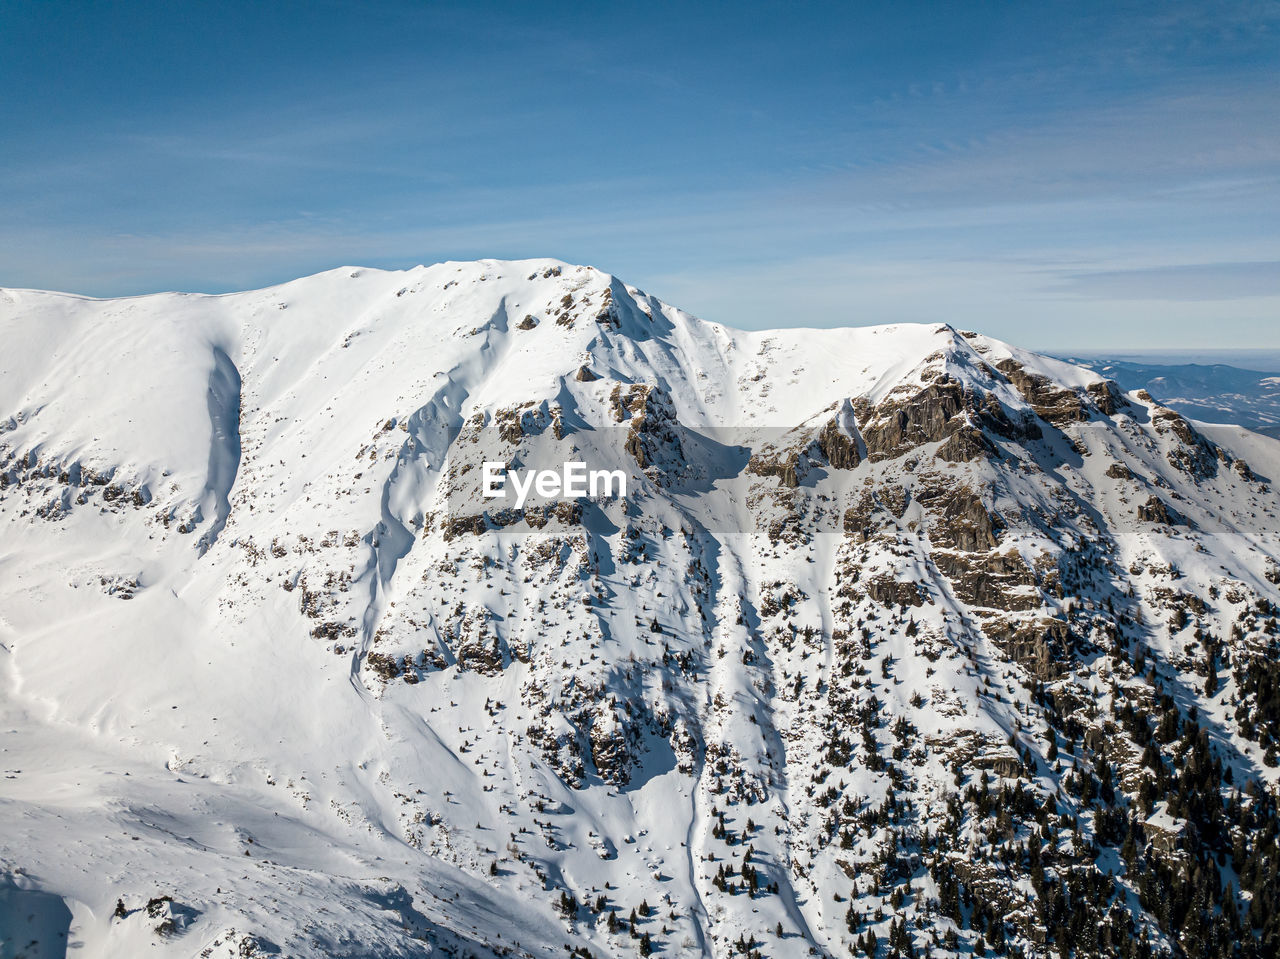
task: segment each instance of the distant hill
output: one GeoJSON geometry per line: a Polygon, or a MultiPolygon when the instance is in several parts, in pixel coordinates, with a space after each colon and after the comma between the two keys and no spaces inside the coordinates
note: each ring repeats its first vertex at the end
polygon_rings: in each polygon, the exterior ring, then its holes
{"type": "MultiPolygon", "coordinates": [[[[1113,379],[1125,391],[1145,389],[1158,401],[1182,414],[1206,422],[1235,424],[1280,439],[1280,372],[1251,369],[1220,363],[1209,364],[1155,362],[1163,357],[1151,357],[1151,362],[1093,356],[1063,357],[1113,379]]],[[[1274,354],[1260,351],[1256,359],[1258,366],[1277,366],[1274,354]]],[[[1240,354],[1240,362],[1249,362],[1248,354],[1240,354]]]]}

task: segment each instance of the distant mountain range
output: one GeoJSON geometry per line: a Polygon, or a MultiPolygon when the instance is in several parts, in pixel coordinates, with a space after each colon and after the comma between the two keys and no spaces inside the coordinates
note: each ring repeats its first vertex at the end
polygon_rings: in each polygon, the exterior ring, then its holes
{"type": "Polygon", "coordinates": [[[1063,356],[1070,362],[1087,367],[1113,380],[1124,390],[1146,389],[1156,400],[1186,416],[1206,422],[1235,424],[1280,439],[1280,356],[1272,351],[1259,351],[1255,354],[1241,353],[1230,357],[1240,365],[1169,362],[1177,357],[1152,355],[1143,357],[1078,355],[1063,356]]]}

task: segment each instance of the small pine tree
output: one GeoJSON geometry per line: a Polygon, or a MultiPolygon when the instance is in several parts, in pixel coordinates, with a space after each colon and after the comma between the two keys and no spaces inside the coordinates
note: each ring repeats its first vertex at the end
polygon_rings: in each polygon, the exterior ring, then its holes
{"type": "Polygon", "coordinates": [[[1204,693],[1206,697],[1212,697],[1217,693],[1219,686],[1219,679],[1216,668],[1215,659],[1211,652],[1208,657],[1208,673],[1204,688],[1204,693]]]}

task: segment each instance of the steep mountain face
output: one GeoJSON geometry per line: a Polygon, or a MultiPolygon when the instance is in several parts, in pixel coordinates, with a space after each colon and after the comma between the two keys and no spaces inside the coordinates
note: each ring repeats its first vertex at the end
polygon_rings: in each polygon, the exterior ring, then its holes
{"type": "Polygon", "coordinates": [[[255,293],[104,300],[0,290],[0,750],[0,941],[33,954],[229,956],[612,955],[1274,954],[1277,949],[1280,533],[1280,445],[1236,427],[1203,427],[1090,371],[942,325],[745,333],[699,321],[596,269],[541,261],[449,263],[397,273],[346,268],[255,293]],[[561,458],[625,472],[627,493],[518,507],[476,493],[484,460],[517,466],[561,458]]]}

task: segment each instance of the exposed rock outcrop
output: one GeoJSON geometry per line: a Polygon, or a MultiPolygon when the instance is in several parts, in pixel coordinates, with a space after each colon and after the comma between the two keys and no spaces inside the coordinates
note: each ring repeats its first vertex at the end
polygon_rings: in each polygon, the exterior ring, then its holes
{"type": "Polygon", "coordinates": [[[833,418],[819,432],[816,442],[817,447],[831,468],[847,470],[856,468],[861,462],[857,436],[851,435],[842,429],[838,419],[833,418]]]}
{"type": "Polygon", "coordinates": [[[920,445],[944,440],[961,425],[955,419],[965,408],[965,393],[960,383],[944,374],[939,380],[902,399],[889,399],[873,408],[865,399],[854,405],[869,458],[873,461],[894,457],[920,445]]]}
{"type": "Polygon", "coordinates": [[[1033,574],[1017,552],[977,554],[939,550],[934,553],[934,561],[938,568],[948,579],[957,598],[972,606],[1009,611],[1025,611],[1039,608],[1044,602],[1033,574]]]}
{"type": "Polygon", "coordinates": [[[1009,656],[1042,681],[1051,681],[1064,673],[1066,660],[1065,656],[1070,640],[1070,629],[1067,623],[1057,619],[1042,618],[1030,621],[1011,619],[999,619],[985,624],[984,630],[1009,656]]]}
{"type": "Polygon", "coordinates": [[[1175,510],[1170,507],[1159,497],[1152,494],[1145,503],[1139,505],[1136,512],[1139,519],[1145,522],[1167,525],[1179,525],[1185,523],[1185,519],[1175,510]]]}
{"type": "Polygon", "coordinates": [[[934,543],[942,547],[971,552],[986,551],[997,547],[996,522],[983,504],[982,500],[967,485],[932,496],[927,502],[927,506],[938,515],[931,525],[929,534],[934,543]]]}
{"type": "Polygon", "coordinates": [[[1074,422],[1085,421],[1088,417],[1081,398],[1075,391],[1058,386],[1045,377],[1027,370],[1016,360],[1010,357],[998,361],[995,366],[1024,397],[1038,416],[1055,426],[1062,427],[1074,422]]]}

